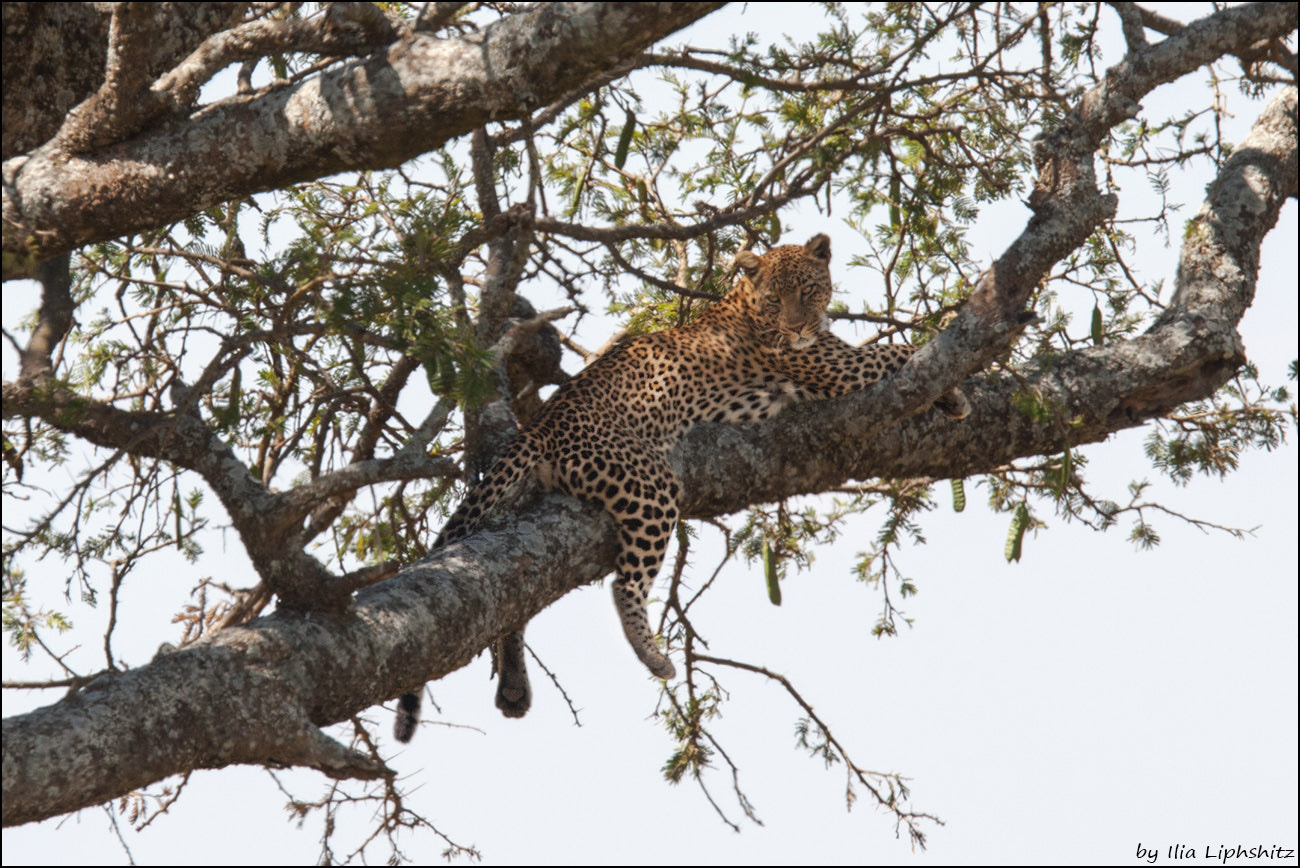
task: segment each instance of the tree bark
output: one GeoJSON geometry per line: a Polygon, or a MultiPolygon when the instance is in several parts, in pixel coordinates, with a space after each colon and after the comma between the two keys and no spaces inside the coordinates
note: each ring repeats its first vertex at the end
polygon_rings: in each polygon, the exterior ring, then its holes
{"type": "MultiPolygon", "coordinates": [[[[3,159],[31,151],[55,135],[71,110],[104,83],[111,13],[101,4],[78,2],[52,3],[3,3],[3,159]]],[[[148,76],[159,77],[215,33],[237,23],[249,4],[224,2],[167,2],[144,4],[142,69],[148,76]]]]}
{"type": "Polygon", "coordinates": [[[32,151],[5,161],[3,197],[4,279],[30,273],[31,265],[60,252],[177,220],[226,200],[348,170],[393,167],[487,123],[522,117],[723,4],[714,2],[684,3],[553,3],[503,19],[480,32],[449,39],[415,31],[372,56],[296,83],[209,105],[186,117],[162,121],[130,138],[86,153],[70,153],[57,138],[32,151]]]}

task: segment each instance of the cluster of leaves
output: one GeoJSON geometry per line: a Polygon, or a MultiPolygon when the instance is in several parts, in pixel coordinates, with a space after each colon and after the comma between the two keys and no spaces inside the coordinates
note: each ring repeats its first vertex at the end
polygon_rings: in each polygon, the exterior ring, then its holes
{"type": "MultiPolygon", "coordinates": [[[[1226,385],[1210,400],[1188,404],[1158,424],[1147,440],[1146,453],[1155,468],[1179,485],[1186,485],[1196,473],[1221,477],[1237,469],[1242,452],[1253,449],[1274,450],[1284,441],[1288,429],[1296,424],[1296,409],[1289,389],[1284,386],[1269,388],[1259,383],[1257,367],[1247,364],[1233,382],[1226,385]]],[[[1295,378],[1293,362],[1291,379],[1295,378]]]]}
{"type": "MultiPolygon", "coordinates": [[[[401,177],[362,175],[353,183],[322,182],[290,190],[272,206],[246,200],[196,215],[182,226],[85,249],[73,264],[80,323],[64,341],[62,382],[79,393],[130,410],[199,413],[268,487],[317,477],[377,448],[397,449],[415,429],[394,407],[374,425],[363,424],[396,398],[394,379],[422,366],[431,392],[452,401],[474,403],[490,390],[487,355],[467,337],[463,302],[459,311],[439,283],[448,248],[477,217],[462,205],[456,168],[445,153],[431,161],[449,170],[435,196],[429,184],[397,192],[401,177]],[[259,222],[257,243],[271,252],[256,258],[246,254],[244,235],[259,222]]],[[[173,544],[192,561],[202,552],[197,535],[207,521],[198,511],[201,490],[186,493],[175,469],[124,450],[111,454],[39,513],[36,522],[6,540],[6,571],[28,550],[40,557],[53,550],[71,562],[86,599],[98,593],[88,565],[106,565],[117,578],[148,553],[173,544]],[[117,513],[103,530],[95,516],[117,513]]],[[[343,520],[335,531],[336,546],[355,549],[366,560],[408,555],[428,534],[422,518],[446,491],[446,483],[387,498],[388,519],[343,520]],[[393,528],[392,513],[405,513],[401,533],[393,528]]],[[[19,430],[6,430],[6,496],[28,499],[27,515],[43,498],[29,471],[67,462],[72,445],[57,426],[26,419],[19,430]]]]}

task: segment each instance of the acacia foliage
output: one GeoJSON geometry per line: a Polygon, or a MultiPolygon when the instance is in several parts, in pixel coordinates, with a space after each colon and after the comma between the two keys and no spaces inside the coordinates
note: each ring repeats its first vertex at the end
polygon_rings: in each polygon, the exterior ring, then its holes
{"type": "MultiPolygon", "coordinates": [[[[1142,221],[1114,221],[1117,193],[1138,179],[1160,191],[1186,166],[1212,165],[1230,199],[1233,145],[1218,134],[1220,105],[1138,106],[1154,87],[1215,63],[1214,84],[1263,105],[1294,79],[1294,9],[1243,7],[1186,27],[1129,3],[1089,8],[898,4],[858,11],[829,6],[821,35],[792,45],[749,33],[719,45],[641,50],[661,31],[612,46],[597,68],[507,94],[495,119],[470,114],[459,129],[419,121],[448,106],[408,87],[409,106],[387,136],[362,86],[411,55],[427,59],[559,18],[590,41],[592,7],[569,3],[525,11],[505,4],[335,5],[329,9],[206,3],[181,45],[146,40],[174,10],[130,4],[81,24],[99,34],[109,77],[82,81],[80,106],[59,124],[30,102],[22,116],[27,138],[6,131],[5,274],[40,272],[43,304],[11,342],[22,352],[5,374],[5,498],[5,534],[6,630],[22,650],[56,661],[48,686],[111,689],[117,674],[143,665],[114,656],[111,620],[100,661],[62,658],[60,592],[110,607],[163,553],[177,551],[196,565],[193,601],[157,639],[195,648],[279,603],[294,612],[347,612],[355,593],[425,555],[444,514],[505,437],[502,393],[526,416],[543,386],[564,380],[557,349],[576,314],[610,308],[631,334],[679,324],[726,290],[734,252],[778,243],[797,209],[820,208],[854,229],[854,281],[882,287],[834,313],[879,326],[881,339],[928,342],[957,320],[894,392],[759,428],[769,451],[725,448],[745,432],[716,432],[683,448],[689,513],[709,517],[755,504],[733,536],[733,550],[763,559],[772,587],[849,513],[876,508],[882,527],[859,572],[883,590],[877,632],[897,629],[897,599],[915,588],[895,566],[937,479],[974,476],[1008,518],[1007,558],[1018,557],[1026,531],[1052,512],[1105,529],[1121,523],[1144,545],[1159,540],[1139,488],[1125,504],[1089,489],[1082,444],[1149,420],[1152,466],[1176,479],[1230,472],[1244,449],[1276,446],[1295,414],[1280,373],[1250,369],[1231,329],[1254,289],[1248,273],[1205,345],[1175,378],[1140,369],[1165,348],[1142,343],[1200,297],[1186,284],[1141,282],[1128,264],[1138,237],[1154,229],[1183,244],[1224,216],[1179,225],[1172,201],[1142,221]],[[316,93],[332,111],[316,163],[278,165],[268,156],[302,130],[263,130],[239,154],[211,149],[243,113],[311,104],[316,93]],[[993,270],[967,247],[966,232],[992,202],[1024,198],[1036,215],[993,270]],[[214,154],[237,165],[243,189],[189,187],[137,170],[141,159],[189,135],[201,145],[173,153],[179,179],[192,178],[214,154]],[[934,394],[993,362],[993,373],[969,385],[978,411],[960,432],[913,415],[934,394]],[[233,587],[209,560],[213,526],[229,524],[259,578],[254,588],[233,587]],[[212,53],[242,63],[239,95],[203,108],[194,82],[213,72],[212,53]],[[75,221],[76,174],[93,164],[108,219],[75,221]],[[88,451],[94,458],[72,483],[49,495],[42,475],[88,451]],[[849,496],[830,510],[789,508],[785,497],[838,487],[849,496]],[[1104,28],[1121,30],[1128,56],[1106,70],[1098,49],[1104,28]],[[834,439],[797,427],[821,424],[842,442],[811,458],[800,444],[834,439]],[[145,184],[157,210],[131,208],[128,185],[145,184]],[[349,86],[351,117],[328,95],[349,86]],[[62,159],[67,177],[40,170],[62,159]]],[[[675,743],[664,774],[678,781],[719,761],[708,723],[724,696],[712,677],[688,678],[667,690],[663,716],[675,743]]],[[[381,781],[377,795],[396,822],[410,822],[376,746],[360,733],[354,751],[266,735],[261,754],[218,757],[218,763],[271,758],[381,781]]],[[[283,692],[297,735],[397,693],[438,667],[418,659],[405,672],[323,703],[308,683],[283,692]]],[[[840,758],[919,841],[924,833],[900,780],[862,772],[808,707],[801,742],[818,756],[840,758]]],[[[677,575],[669,592],[664,634],[694,674],[748,664],[711,658],[697,647],[677,575]]],[[[1262,213],[1294,191],[1294,92],[1267,129],[1292,143],[1262,213]]],[[[472,651],[546,602],[540,598],[485,619],[472,651]]],[[[1265,226],[1248,225],[1237,244],[1206,241],[1207,257],[1256,253],[1265,226]]],[[[6,109],[22,95],[6,65],[6,109]]],[[[101,798],[139,785],[110,779],[101,798]]]]}

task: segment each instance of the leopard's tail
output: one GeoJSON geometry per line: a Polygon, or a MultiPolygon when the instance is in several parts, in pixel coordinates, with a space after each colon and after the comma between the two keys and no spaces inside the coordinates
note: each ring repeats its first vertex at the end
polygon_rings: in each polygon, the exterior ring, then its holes
{"type": "MultiPolygon", "coordinates": [[[[520,495],[540,457],[536,448],[523,437],[518,437],[451,515],[434,543],[436,549],[466,537],[475,532],[489,514],[510,503],[520,495]]],[[[530,704],[530,690],[522,657],[522,635],[513,633],[508,636],[504,652],[500,649],[493,651],[500,677],[497,704],[507,716],[523,716],[530,704]]],[[[401,695],[394,723],[393,736],[400,742],[410,742],[417,727],[421,709],[421,695],[415,692],[401,695]]]]}

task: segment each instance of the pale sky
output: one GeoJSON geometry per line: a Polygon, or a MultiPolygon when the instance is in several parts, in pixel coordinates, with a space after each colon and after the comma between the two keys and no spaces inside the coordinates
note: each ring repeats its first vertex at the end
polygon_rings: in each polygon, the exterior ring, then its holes
{"type": "MultiPolygon", "coordinates": [[[[674,743],[654,718],[657,686],[627,648],[605,587],[572,593],[534,620],[527,638],[583,712],[577,729],[563,701],[534,666],[534,707],[523,721],[506,721],[495,711],[485,658],[432,686],[447,726],[424,726],[408,748],[388,754],[413,793],[406,802],[459,843],[478,845],[488,863],[839,863],[978,864],[1137,863],[1137,847],[1158,848],[1160,864],[1173,844],[1193,846],[1200,865],[1222,845],[1297,846],[1297,451],[1294,438],[1273,453],[1247,452],[1240,470],[1221,481],[1198,477],[1182,489],[1158,478],[1141,452],[1146,428],[1083,449],[1094,493],[1122,501],[1133,478],[1153,481],[1148,497],[1199,519],[1258,530],[1245,541],[1199,531],[1172,517],[1154,518],[1164,542],[1151,552],[1127,542],[1128,524],[1101,535],[1048,514],[1049,528],[1026,537],[1022,562],[1008,565],[1002,556],[1008,518],[988,511],[985,488],[968,479],[966,512],[953,514],[944,482],[923,525],[928,545],[904,551],[902,565],[921,593],[902,605],[916,626],[889,640],[871,638],[880,594],[852,580],[854,555],[870,546],[881,516],[871,512],[818,554],[812,571],[789,577],[780,609],[768,604],[760,567],[730,564],[693,618],[716,654],[764,665],[789,676],[861,766],[908,775],[914,808],[943,818],[944,827],[929,827],[929,851],[914,854],[864,792],[851,814],[844,808],[844,772],[794,750],[794,725],[802,713],[776,686],[751,676],[723,673],[731,698],[712,728],[741,770],[740,780],[764,826],[743,819],[724,767],[709,779],[714,798],[742,832],[723,826],[695,784],[667,785],[659,772],[674,743]]],[[[246,767],[194,773],[183,799],[142,834],[120,821],[126,841],[140,864],[297,864],[317,859],[321,815],[297,828],[283,808],[287,800],[264,770],[246,767]]],[[[1267,384],[1280,385],[1297,351],[1296,206],[1292,200],[1265,246],[1257,299],[1241,326],[1247,351],[1267,384]]],[[[128,586],[117,656],[141,664],[176,631],[169,623],[197,574],[244,568],[233,533],[224,553],[215,534],[201,563],[128,586]]],[[[4,831],[4,863],[115,864],[126,861],[103,809],[4,831]]],[[[810,8],[752,4],[727,8],[667,44],[722,45],[728,32],[777,32],[820,20],[810,8]]],[[[835,241],[834,277],[850,306],[871,287],[868,273],[844,265],[861,244],[841,221],[806,210],[781,214],[791,242],[828,230],[835,241]]],[[[1028,210],[1015,202],[983,213],[972,235],[977,254],[991,260],[1024,225],[1028,210]]],[[[1143,277],[1172,279],[1176,249],[1153,237],[1137,251],[1143,277]]],[[[92,668],[106,612],[68,603],[92,668]]],[[[721,552],[716,531],[702,529],[689,570],[697,585],[709,576],[721,552]]],[[[345,856],[372,819],[365,809],[340,817],[336,856],[345,856]]],[[[422,831],[402,838],[405,853],[420,863],[438,861],[443,842],[422,831]]],[[[314,771],[279,774],[299,798],[319,798],[328,783],[314,771]]],[[[1204,73],[1149,96],[1146,105],[1190,103],[1204,73]]],[[[1200,163],[1176,179],[1194,214],[1210,170],[1200,163]]],[[[5,327],[32,309],[32,292],[5,285],[5,327]]],[[[1121,191],[1121,216],[1144,212],[1150,191],[1135,182],[1121,191]]],[[[1263,104],[1237,101],[1230,139],[1238,142],[1263,104]]],[[[39,678],[51,672],[44,662],[25,671],[5,646],[5,678],[39,678]]],[[[6,717],[58,698],[4,694],[6,717]]],[[[579,339],[597,347],[615,325],[592,317],[579,339]]],[[[62,587],[63,569],[49,560],[31,575],[62,587]]],[[[839,326],[844,338],[861,342],[870,332],[839,326]]],[[[387,739],[390,712],[370,710],[387,739]]],[[[6,346],[5,378],[15,359],[6,346]]]]}

